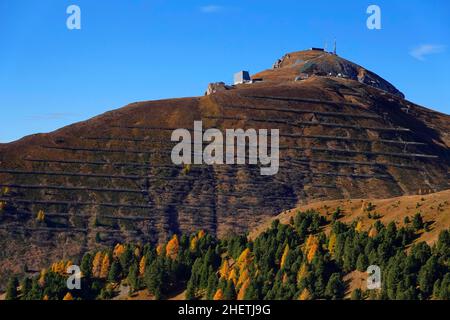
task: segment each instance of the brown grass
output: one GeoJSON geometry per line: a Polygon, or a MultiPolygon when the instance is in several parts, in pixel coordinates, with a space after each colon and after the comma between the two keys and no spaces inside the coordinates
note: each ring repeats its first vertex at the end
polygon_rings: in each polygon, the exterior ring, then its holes
{"type": "Polygon", "coordinates": [[[446,190],[441,192],[424,195],[405,196],[387,199],[357,199],[331,200],[319,202],[314,202],[282,213],[276,217],[267,220],[252,232],[250,234],[250,238],[254,239],[262,232],[269,228],[271,223],[274,219],[278,219],[283,223],[288,223],[291,217],[295,216],[298,211],[314,210],[325,216],[330,217],[333,212],[339,207],[342,211],[342,216],[339,220],[345,223],[350,223],[356,220],[361,220],[363,225],[363,230],[368,230],[377,220],[369,218],[367,208],[370,202],[375,208],[369,212],[373,215],[380,215],[379,220],[385,224],[394,221],[400,226],[404,225],[404,220],[407,216],[411,218],[419,211],[423,217],[425,222],[429,224],[429,230],[426,232],[422,232],[417,241],[425,241],[430,244],[436,241],[441,231],[450,228],[450,190],[446,190]]]}

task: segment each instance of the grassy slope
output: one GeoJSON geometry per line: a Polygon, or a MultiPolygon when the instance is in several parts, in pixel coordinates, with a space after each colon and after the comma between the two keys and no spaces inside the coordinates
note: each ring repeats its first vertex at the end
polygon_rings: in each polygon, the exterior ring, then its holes
{"type": "Polygon", "coordinates": [[[268,228],[273,220],[278,219],[283,223],[288,223],[291,217],[294,217],[297,211],[305,211],[311,209],[315,210],[324,215],[331,215],[339,206],[343,211],[343,216],[339,219],[343,222],[348,223],[360,218],[363,225],[363,229],[368,230],[376,220],[368,218],[366,209],[369,202],[376,206],[372,212],[381,215],[380,221],[386,224],[394,220],[399,226],[403,225],[403,221],[406,216],[411,217],[418,212],[422,214],[424,221],[430,223],[430,228],[429,232],[425,232],[415,241],[426,241],[429,245],[436,241],[438,236],[441,231],[450,227],[450,190],[446,190],[441,192],[424,195],[405,196],[387,199],[370,199],[334,200],[315,202],[284,212],[277,216],[266,221],[250,233],[250,238],[254,239],[262,232],[268,228]]]}

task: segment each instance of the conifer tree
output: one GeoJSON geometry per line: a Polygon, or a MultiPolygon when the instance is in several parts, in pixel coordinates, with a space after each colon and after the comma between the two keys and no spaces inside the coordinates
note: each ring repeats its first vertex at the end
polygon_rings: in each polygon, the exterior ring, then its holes
{"type": "Polygon", "coordinates": [[[19,283],[17,277],[14,276],[10,278],[10,279],[8,282],[6,292],[6,300],[17,300],[18,298],[18,292],[17,287],[18,289],[19,283]]]}
{"type": "Polygon", "coordinates": [[[229,280],[227,283],[227,285],[223,294],[224,300],[232,300],[236,299],[236,293],[235,286],[233,282],[234,281],[229,280]]]}
{"type": "Polygon", "coordinates": [[[115,283],[119,281],[120,279],[121,272],[121,268],[120,263],[116,260],[114,260],[109,271],[108,278],[108,280],[115,283]]]}
{"type": "Polygon", "coordinates": [[[339,274],[334,272],[331,276],[325,289],[325,295],[330,299],[335,300],[340,299],[343,297],[344,291],[344,285],[339,274]]]}

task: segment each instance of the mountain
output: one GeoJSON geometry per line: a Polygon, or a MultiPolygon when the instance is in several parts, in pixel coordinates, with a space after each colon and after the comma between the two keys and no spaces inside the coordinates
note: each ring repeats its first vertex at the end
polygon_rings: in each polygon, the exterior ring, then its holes
{"type": "Polygon", "coordinates": [[[74,124],[51,133],[33,135],[12,143],[0,145],[0,249],[0,267],[2,279],[26,265],[30,271],[35,271],[57,259],[76,259],[89,250],[113,246],[116,242],[166,241],[175,233],[191,233],[201,229],[218,236],[249,231],[279,213],[314,201],[371,198],[379,199],[438,192],[449,189],[450,141],[450,116],[427,109],[410,102],[391,84],[375,74],[336,55],[318,50],[308,50],[289,54],[276,62],[273,68],[253,75],[253,81],[233,86],[214,83],[206,96],[134,103],[83,122],[74,124]],[[204,128],[231,129],[235,128],[280,129],[280,169],[278,175],[262,176],[258,165],[174,165],[169,157],[174,144],[170,138],[173,130],[179,128],[193,129],[194,120],[202,120],[204,128]]]}

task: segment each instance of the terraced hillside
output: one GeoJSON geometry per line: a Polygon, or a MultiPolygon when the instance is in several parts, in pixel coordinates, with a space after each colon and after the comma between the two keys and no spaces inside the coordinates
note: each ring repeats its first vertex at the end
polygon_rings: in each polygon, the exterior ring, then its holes
{"type": "MultiPolygon", "coordinates": [[[[341,75],[319,72],[321,66],[328,71],[328,64],[316,63],[314,71],[303,81],[294,81],[299,70],[291,64],[257,74],[264,81],[235,86],[208,96],[134,103],[122,108],[48,134],[34,135],[10,144],[0,145],[0,249],[0,278],[25,266],[32,272],[57,259],[76,259],[87,250],[126,241],[164,241],[174,233],[187,233],[202,229],[220,236],[233,232],[247,232],[269,217],[311,201],[354,198],[387,198],[405,195],[424,194],[449,189],[450,141],[450,117],[416,105],[406,100],[385,81],[369,85],[364,80],[345,76],[345,63],[341,75]],[[181,166],[171,164],[170,153],[175,143],[170,140],[171,132],[177,128],[192,129],[194,120],[203,120],[204,128],[230,129],[235,128],[280,129],[280,172],[273,176],[261,176],[258,165],[203,165],[181,166]]],[[[327,53],[326,59],[343,65],[339,57],[327,53]]],[[[297,55],[311,55],[309,51],[297,55]]]]}

